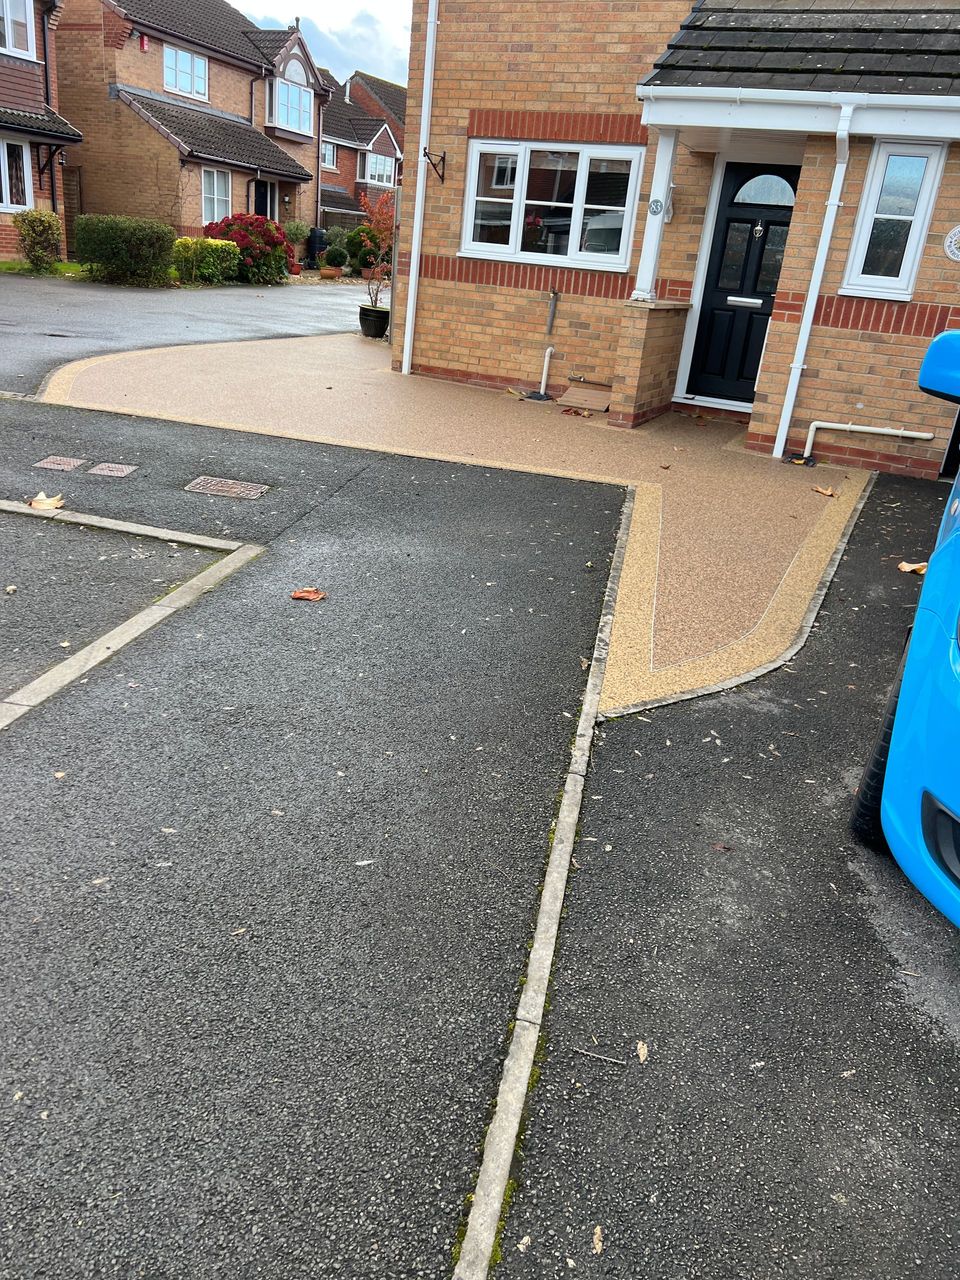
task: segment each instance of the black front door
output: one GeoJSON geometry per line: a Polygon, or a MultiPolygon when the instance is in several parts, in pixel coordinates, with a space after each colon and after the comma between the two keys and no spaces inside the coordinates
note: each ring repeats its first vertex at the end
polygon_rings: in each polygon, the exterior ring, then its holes
{"type": "Polygon", "coordinates": [[[778,282],[800,170],[796,167],[727,164],[722,184],[687,391],[688,394],[752,403],[764,342],[778,282]]]}
{"type": "Polygon", "coordinates": [[[265,181],[257,180],[254,186],[254,213],[259,216],[266,217],[272,217],[271,202],[271,192],[272,184],[265,181]]]}

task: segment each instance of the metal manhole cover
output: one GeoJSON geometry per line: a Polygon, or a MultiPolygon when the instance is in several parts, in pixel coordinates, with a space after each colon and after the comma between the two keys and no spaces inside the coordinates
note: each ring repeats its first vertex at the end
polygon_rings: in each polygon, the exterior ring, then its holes
{"type": "Polygon", "coordinates": [[[42,468],[63,471],[71,471],[87,463],[87,459],[66,457],[57,455],[51,455],[33,464],[35,468],[42,468]]]}
{"type": "Polygon", "coordinates": [[[185,486],[185,491],[201,493],[209,495],[248,499],[255,499],[260,497],[269,490],[271,486],[217,477],[201,476],[185,486]]]}
{"type": "Polygon", "coordinates": [[[89,475],[107,476],[116,477],[125,477],[131,474],[138,469],[136,465],[129,465],[104,462],[91,467],[87,473],[89,475]]]}

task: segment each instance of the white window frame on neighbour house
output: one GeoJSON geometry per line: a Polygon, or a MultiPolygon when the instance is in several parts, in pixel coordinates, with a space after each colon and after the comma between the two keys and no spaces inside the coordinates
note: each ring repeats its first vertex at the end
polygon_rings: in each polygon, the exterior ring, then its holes
{"type": "Polygon", "coordinates": [[[0,134],[0,212],[16,212],[33,207],[33,180],[30,144],[17,138],[0,134]],[[13,203],[10,199],[11,192],[9,178],[9,147],[18,147],[22,154],[23,179],[25,203],[13,203]]]}
{"type": "Polygon", "coordinates": [[[321,145],[321,166],[332,170],[337,170],[337,145],[331,142],[323,141],[321,145]]]}
{"type": "Polygon", "coordinates": [[[33,0],[0,0],[0,24],[4,33],[0,41],[0,52],[13,56],[28,59],[36,59],[34,7],[33,0]],[[19,23],[26,28],[26,48],[12,44],[12,35],[14,24],[14,15],[19,23]]]}
{"type": "Polygon", "coordinates": [[[202,101],[209,101],[209,63],[206,57],[175,45],[165,44],[163,48],[163,91],[202,101]],[[182,88],[182,80],[189,81],[190,88],[182,88]]]}
{"type": "Polygon", "coordinates": [[[268,103],[268,123],[280,128],[306,136],[314,136],[314,92],[308,85],[306,73],[299,62],[292,61],[287,65],[285,78],[278,76],[271,82],[268,103]]]}
{"type": "Polygon", "coordinates": [[[395,157],[369,152],[362,152],[359,157],[358,174],[358,180],[374,185],[389,187],[394,187],[395,171],[395,157]],[[374,176],[370,176],[372,167],[374,171],[374,176]]]}
{"type": "Polygon", "coordinates": [[[203,167],[201,181],[201,208],[203,225],[218,222],[232,212],[232,173],[228,170],[203,167]],[[226,198],[217,193],[217,177],[226,177],[227,183],[227,193],[226,198]],[[206,189],[208,174],[211,178],[213,189],[209,196],[206,189]],[[211,206],[215,216],[208,217],[208,200],[212,202],[211,206]],[[221,208],[224,198],[227,206],[221,208]]]}
{"type": "MultiPolygon", "coordinates": [[[[468,151],[466,191],[460,255],[499,261],[513,261],[621,272],[629,270],[645,151],[643,147],[544,141],[509,142],[471,138],[468,151]],[[567,254],[548,253],[524,247],[524,207],[531,156],[537,151],[560,152],[577,156],[577,174],[571,208],[571,224],[567,254]],[[580,244],[585,214],[587,181],[591,160],[629,160],[630,165],[619,251],[615,253],[602,253],[571,247],[580,244]],[[473,239],[477,200],[508,204],[512,207],[508,242],[501,245],[473,239]],[[491,183],[491,190],[507,190],[509,169],[515,162],[513,196],[482,197],[477,194],[481,160],[484,155],[494,155],[494,175],[497,180],[491,183]]],[[[597,205],[601,214],[607,207],[597,205]]]]}
{"type": "Polygon", "coordinates": [[[866,175],[840,294],[903,301],[912,297],[943,172],[947,144],[879,140],[875,143],[866,175]],[[899,157],[923,157],[926,163],[914,209],[903,213],[884,212],[881,198],[890,158],[899,157]],[[864,269],[876,223],[895,221],[911,224],[897,276],[867,274],[864,269]]]}

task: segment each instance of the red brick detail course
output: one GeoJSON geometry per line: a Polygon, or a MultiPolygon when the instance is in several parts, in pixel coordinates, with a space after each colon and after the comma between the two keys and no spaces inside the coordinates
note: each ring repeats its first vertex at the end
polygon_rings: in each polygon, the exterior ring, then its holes
{"type": "MultiPolygon", "coordinates": [[[[907,475],[925,479],[936,480],[939,474],[939,463],[935,461],[909,457],[901,454],[858,447],[854,443],[851,435],[851,445],[842,445],[818,439],[814,441],[814,457],[819,461],[883,472],[887,474],[907,475]]],[[[745,447],[754,452],[771,454],[774,443],[774,436],[749,430],[745,438],[745,447]]],[[[801,452],[803,445],[802,438],[788,440],[787,452],[801,452]]]]}
{"type": "Polygon", "coordinates": [[[490,109],[474,109],[469,112],[468,132],[471,137],[492,138],[527,141],[602,142],[623,145],[641,145],[647,143],[648,131],[641,123],[640,112],[620,113],[553,112],[543,111],[517,111],[490,109]]]}
{"type": "MultiPolygon", "coordinates": [[[[554,287],[562,293],[578,296],[589,296],[627,300],[634,288],[632,274],[604,272],[512,262],[501,262],[445,255],[422,255],[420,273],[422,278],[521,290],[546,291],[554,287]]],[[[409,275],[409,256],[405,255],[407,261],[401,260],[399,267],[402,274],[409,275]]]]}
{"type": "MultiPolygon", "coordinates": [[[[865,298],[823,295],[818,300],[813,323],[821,327],[874,333],[931,338],[946,329],[960,327],[960,306],[931,303],[899,302],[865,298]]],[[[799,324],[805,296],[800,293],[784,292],[777,295],[774,302],[773,320],[799,324]]]]}

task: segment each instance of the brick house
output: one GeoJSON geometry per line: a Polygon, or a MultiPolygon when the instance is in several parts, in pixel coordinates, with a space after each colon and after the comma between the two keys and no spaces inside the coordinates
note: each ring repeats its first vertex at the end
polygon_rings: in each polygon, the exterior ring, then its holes
{"type": "Polygon", "coordinates": [[[298,29],[260,29],[224,0],[63,0],[59,70],[61,100],[81,123],[85,137],[65,175],[78,211],[154,217],[170,222],[183,234],[197,234],[203,225],[230,212],[255,212],[284,221],[295,217],[316,226],[322,106],[330,96],[298,29]]]}
{"type": "Polygon", "coordinates": [[[960,324],[960,4],[946,0],[904,0],[879,7],[870,0],[719,0],[638,2],[557,0],[544,27],[540,2],[455,4],[414,0],[411,90],[419,134],[414,151],[445,155],[445,181],[419,159],[416,198],[401,233],[393,342],[395,368],[490,386],[536,387],[548,345],[553,347],[549,389],[561,393],[577,377],[610,386],[610,423],[633,427],[671,409],[742,421],[747,448],[776,456],[803,452],[810,424],[819,422],[813,454],[822,459],[933,478],[955,473],[960,456],[954,409],[918,392],[915,379],[923,350],[934,333],[960,324]]]}
{"type": "Polygon", "coordinates": [[[63,214],[62,160],[67,146],[79,144],[82,135],[59,114],[56,71],[56,30],[61,14],[61,0],[0,0],[0,259],[18,257],[16,232],[13,227],[13,216],[22,209],[45,208],[63,214]]]}
{"type": "Polygon", "coordinates": [[[398,119],[396,111],[405,112],[406,90],[356,71],[344,84],[339,84],[328,70],[321,69],[322,78],[334,89],[323,115],[322,186],[320,202],[324,226],[341,224],[349,226],[358,224],[364,219],[358,202],[361,191],[366,191],[371,200],[396,186],[402,162],[402,113],[398,119]],[[367,87],[368,82],[379,87],[392,106],[384,105],[367,87]],[[400,120],[399,138],[395,131],[400,120]]]}

